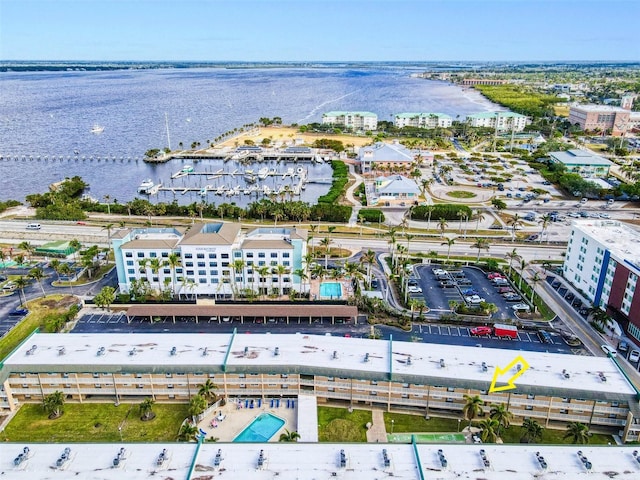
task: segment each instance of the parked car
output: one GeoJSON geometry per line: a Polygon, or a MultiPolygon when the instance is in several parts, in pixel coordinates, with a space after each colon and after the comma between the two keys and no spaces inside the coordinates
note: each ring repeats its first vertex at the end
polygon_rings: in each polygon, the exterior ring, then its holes
{"type": "Polygon", "coordinates": [[[470,288],[463,291],[462,290],[462,294],[466,296],[476,295],[480,294],[478,293],[480,292],[474,289],[470,288]]]}
{"type": "Polygon", "coordinates": [[[371,281],[371,288],[373,289],[377,289],[379,287],[379,283],[378,279],[374,278],[371,281]]]}
{"type": "Polygon", "coordinates": [[[515,311],[522,311],[526,312],[530,311],[530,308],[528,304],[524,303],[518,303],[520,304],[513,305],[512,308],[515,311]]]}
{"type": "Polygon", "coordinates": [[[499,287],[497,290],[499,294],[512,293],[513,291],[514,290],[510,287],[499,287]]]}
{"type": "Polygon", "coordinates": [[[432,271],[433,275],[440,275],[447,274],[447,271],[443,269],[437,268],[432,269],[432,271]]]}
{"type": "Polygon", "coordinates": [[[456,282],[459,286],[467,286],[472,285],[472,281],[468,279],[464,278],[460,278],[462,279],[457,279],[456,282]]]}
{"type": "Polygon", "coordinates": [[[527,237],[526,242],[531,242],[536,241],[539,237],[539,235],[538,234],[534,234],[527,237]]]}
{"type": "Polygon", "coordinates": [[[479,304],[485,301],[486,300],[478,295],[471,295],[473,296],[469,296],[465,297],[465,301],[470,304],[475,305],[479,304]]]}
{"type": "Polygon", "coordinates": [[[624,353],[628,352],[629,348],[629,344],[627,342],[623,340],[618,343],[618,350],[623,353],[624,353]]]}
{"type": "Polygon", "coordinates": [[[505,278],[499,277],[501,278],[495,278],[490,281],[496,286],[505,286],[509,284],[508,280],[505,278]]]}
{"type": "Polygon", "coordinates": [[[495,272],[491,272],[493,273],[489,273],[487,276],[488,279],[491,280],[495,278],[503,278],[503,276],[501,273],[495,272]]]}
{"type": "Polygon", "coordinates": [[[438,285],[442,288],[453,288],[457,285],[453,282],[449,281],[443,281],[438,285]]]}
{"type": "Polygon", "coordinates": [[[22,308],[16,308],[9,313],[10,316],[24,316],[28,314],[28,309],[22,308]]]}
{"type": "Polygon", "coordinates": [[[503,298],[508,302],[512,302],[521,301],[522,299],[522,297],[516,293],[506,293],[508,294],[503,294],[503,298]]]}
{"type": "Polygon", "coordinates": [[[408,286],[408,292],[411,293],[422,293],[422,288],[419,286],[415,285],[412,285],[408,286]]]}
{"type": "Polygon", "coordinates": [[[607,344],[602,344],[601,347],[602,351],[608,356],[612,357],[616,357],[617,355],[617,353],[615,349],[607,344]]]}
{"type": "Polygon", "coordinates": [[[552,337],[551,336],[547,331],[541,330],[539,331],[538,332],[538,336],[541,342],[544,343],[553,343],[552,337]]]}
{"type": "Polygon", "coordinates": [[[491,327],[484,326],[480,326],[470,329],[470,331],[471,335],[480,336],[489,336],[491,335],[493,330],[491,327]]]}
{"type": "Polygon", "coordinates": [[[640,359],[640,351],[636,350],[632,350],[629,356],[629,362],[630,362],[634,363],[639,361],[640,359]]]}

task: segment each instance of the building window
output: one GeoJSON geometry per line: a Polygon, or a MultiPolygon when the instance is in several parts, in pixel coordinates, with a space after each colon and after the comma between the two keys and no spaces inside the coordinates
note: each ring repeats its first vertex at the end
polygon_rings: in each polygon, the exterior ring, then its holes
{"type": "Polygon", "coordinates": [[[144,252],[138,252],[137,255],[138,258],[144,258],[144,252]]]}
{"type": "Polygon", "coordinates": [[[204,262],[198,262],[197,265],[199,267],[205,267],[206,265],[206,263],[204,262]]]}
{"type": "Polygon", "coordinates": [[[283,252],[282,255],[283,258],[290,258],[290,253],[288,252],[283,252]]]}
{"type": "Polygon", "coordinates": [[[234,258],[241,258],[242,256],[242,252],[240,251],[235,251],[234,254],[234,258]]]}
{"type": "Polygon", "coordinates": [[[252,252],[247,252],[246,254],[246,258],[253,258],[254,256],[252,252]]]}
{"type": "Polygon", "coordinates": [[[197,256],[198,259],[203,259],[205,258],[204,253],[198,253],[197,256]]]}
{"type": "Polygon", "coordinates": [[[222,259],[229,259],[229,254],[227,253],[222,253],[221,256],[222,259]]]}
{"type": "Polygon", "coordinates": [[[130,258],[134,257],[133,256],[133,253],[131,252],[125,252],[125,257],[130,258]]]}
{"type": "Polygon", "coordinates": [[[134,264],[135,263],[131,260],[130,260],[126,262],[126,265],[129,266],[133,266],[134,264]]]}
{"type": "Polygon", "coordinates": [[[185,266],[188,267],[192,267],[194,266],[194,262],[185,262],[185,266]]]}
{"type": "Polygon", "coordinates": [[[185,253],[184,256],[185,259],[192,259],[193,257],[192,253],[185,253]]]}
{"type": "Polygon", "coordinates": [[[258,254],[258,258],[265,258],[266,256],[265,252],[259,252],[258,254]]]}
{"type": "Polygon", "coordinates": [[[212,267],[216,267],[218,266],[217,262],[209,262],[209,266],[212,267]]]}

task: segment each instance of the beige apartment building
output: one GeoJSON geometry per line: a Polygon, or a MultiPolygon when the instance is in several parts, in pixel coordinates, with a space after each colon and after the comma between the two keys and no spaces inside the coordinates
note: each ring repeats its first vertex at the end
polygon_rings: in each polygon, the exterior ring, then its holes
{"type": "Polygon", "coordinates": [[[578,125],[582,130],[589,131],[606,131],[610,130],[612,135],[623,135],[629,129],[630,111],[619,107],[602,105],[588,104],[590,105],[573,105],[570,107],[569,122],[573,125],[578,125]]]}
{"type": "MultiPolygon", "coordinates": [[[[504,403],[514,415],[513,423],[518,424],[528,417],[546,427],[562,429],[570,422],[584,422],[593,430],[617,434],[625,441],[638,441],[640,432],[638,394],[613,359],[511,350],[349,338],[324,335],[283,334],[235,334],[34,334],[7,358],[0,371],[0,409],[14,410],[22,403],[41,402],[44,396],[57,391],[64,392],[68,402],[137,402],[147,397],[162,402],[187,402],[209,378],[218,386],[216,393],[230,399],[288,399],[303,394],[315,396],[318,402],[348,405],[358,408],[376,407],[388,410],[413,412],[428,416],[449,416],[461,418],[466,395],[481,395],[486,416],[492,405],[504,403]],[[531,366],[518,378],[515,390],[488,393],[496,367],[504,368],[520,356],[531,366]]],[[[519,362],[504,380],[519,371],[519,362]]]]}

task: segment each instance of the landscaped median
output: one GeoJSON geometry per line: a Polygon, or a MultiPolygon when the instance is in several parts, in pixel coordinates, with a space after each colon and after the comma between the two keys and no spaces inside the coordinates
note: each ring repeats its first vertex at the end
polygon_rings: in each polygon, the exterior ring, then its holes
{"type": "Polygon", "coordinates": [[[26,317],[10,330],[0,341],[0,362],[8,355],[38,328],[48,332],[59,331],[66,321],[77,313],[77,298],[69,295],[49,295],[49,296],[30,301],[26,305],[29,312],[26,317]]]}
{"type": "Polygon", "coordinates": [[[180,404],[154,404],[153,411],[156,416],[152,421],[141,421],[139,410],[140,404],[121,404],[117,406],[111,403],[64,404],[64,415],[54,420],[49,419],[41,404],[24,404],[3,431],[1,437],[4,441],[17,442],[143,442],[176,441],[180,426],[189,413],[189,404],[185,402],[180,404]]]}

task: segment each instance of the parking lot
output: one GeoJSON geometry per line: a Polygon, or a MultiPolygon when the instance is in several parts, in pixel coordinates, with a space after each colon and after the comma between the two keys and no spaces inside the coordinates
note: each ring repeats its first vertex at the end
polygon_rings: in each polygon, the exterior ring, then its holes
{"type": "MultiPolygon", "coordinates": [[[[175,325],[170,318],[162,319],[152,324],[148,320],[136,319],[128,323],[124,314],[106,313],[99,314],[84,315],[78,322],[72,333],[232,333],[234,329],[241,333],[294,333],[345,336],[357,338],[368,338],[373,327],[365,323],[356,325],[350,324],[306,323],[269,322],[265,324],[230,322],[204,321],[197,324],[193,321],[176,321],[175,325]]],[[[573,349],[565,344],[559,335],[551,333],[551,343],[542,343],[535,332],[520,331],[516,340],[502,340],[495,337],[477,337],[470,335],[469,328],[460,326],[428,325],[416,324],[410,332],[391,327],[376,325],[375,329],[382,339],[388,339],[391,334],[396,341],[419,341],[430,343],[473,346],[491,348],[505,348],[526,351],[545,351],[555,353],[581,353],[581,349],[573,349]]]]}
{"type": "MultiPolygon", "coordinates": [[[[422,294],[412,294],[412,297],[419,297],[424,299],[431,311],[438,312],[450,311],[449,302],[454,301],[461,303],[465,302],[464,296],[475,295],[487,302],[495,304],[499,310],[491,316],[492,321],[516,320],[512,306],[525,301],[521,298],[516,301],[507,301],[498,291],[488,278],[486,273],[476,267],[462,267],[461,271],[465,274],[456,280],[457,285],[449,285],[453,282],[444,278],[439,279],[432,273],[433,269],[442,268],[436,265],[415,266],[416,275],[420,286],[422,290],[422,294]],[[448,288],[442,288],[441,282],[449,284],[448,288]]],[[[517,291],[515,286],[508,284],[513,290],[517,291]]]]}

